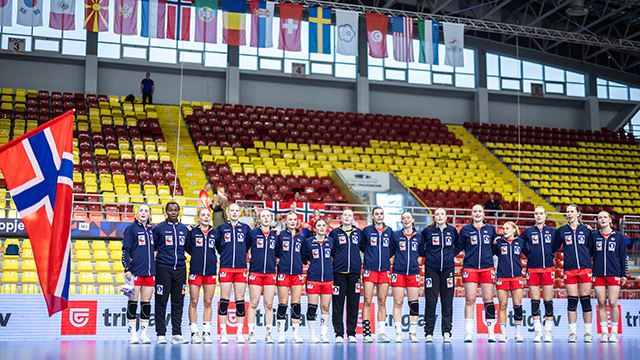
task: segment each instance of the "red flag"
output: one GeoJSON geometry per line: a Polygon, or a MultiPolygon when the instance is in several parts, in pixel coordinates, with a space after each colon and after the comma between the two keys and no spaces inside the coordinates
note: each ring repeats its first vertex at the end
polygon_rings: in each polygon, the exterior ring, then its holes
{"type": "Polygon", "coordinates": [[[48,309],[49,317],[68,307],[70,271],[70,233],[72,209],[73,176],[73,127],[74,119],[73,110],[62,115],[36,128],[0,147],[0,167],[6,181],[7,187],[15,204],[31,242],[40,284],[48,309]]]}
{"type": "Polygon", "coordinates": [[[114,17],[114,31],[116,34],[127,35],[136,35],[137,31],[137,0],[115,0],[114,17]]]}
{"type": "Polygon", "coordinates": [[[84,0],[84,28],[92,32],[100,32],[109,30],[109,0],[84,0]]]}
{"type": "Polygon", "coordinates": [[[204,190],[204,189],[200,191],[199,198],[199,206],[203,208],[209,208],[211,203],[207,190],[204,190]]]}
{"type": "Polygon", "coordinates": [[[387,50],[386,41],[388,29],[388,18],[386,15],[371,13],[366,13],[366,19],[367,33],[369,48],[369,56],[376,58],[387,58],[387,50]]]}
{"type": "Polygon", "coordinates": [[[287,51],[294,51],[298,52],[301,51],[301,26],[303,6],[298,4],[280,3],[280,32],[278,48],[287,51]]]}
{"type": "Polygon", "coordinates": [[[167,21],[166,38],[171,39],[177,39],[187,41],[190,39],[190,30],[191,0],[167,0],[167,21]]]}

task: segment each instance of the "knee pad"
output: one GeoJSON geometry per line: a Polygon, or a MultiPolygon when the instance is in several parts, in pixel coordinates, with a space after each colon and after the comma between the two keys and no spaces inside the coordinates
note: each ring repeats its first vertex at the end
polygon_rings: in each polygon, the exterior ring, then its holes
{"type": "Polygon", "coordinates": [[[545,313],[545,317],[553,317],[554,310],[553,307],[553,301],[551,300],[549,301],[544,301],[545,313]]]}
{"type": "Polygon", "coordinates": [[[277,311],[277,319],[280,320],[285,320],[286,318],[287,305],[285,304],[278,304],[277,311]]]}
{"type": "Polygon", "coordinates": [[[580,301],[583,313],[584,312],[591,312],[592,310],[591,301],[590,296],[580,296],[580,301]]]}
{"type": "Polygon", "coordinates": [[[227,314],[229,303],[229,299],[220,299],[220,302],[218,310],[218,315],[224,316],[228,315],[227,314]]]}
{"type": "Polygon", "coordinates": [[[136,301],[130,300],[129,299],[127,306],[127,314],[126,312],[127,319],[131,320],[136,319],[137,307],[138,303],[136,301]]]}
{"type": "Polygon", "coordinates": [[[488,303],[484,303],[485,319],[487,319],[491,320],[495,319],[495,304],[492,302],[486,302],[488,303]]]}
{"type": "Polygon", "coordinates": [[[540,300],[531,300],[531,315],[534,316],[540,316],[540,300]]]}
{"type": "Polygon", "coordinates": [[[240,300],[235,302],[236,308],[236,316],[239,317],[244,317],[245,315],[245,304],[244,300],[240,300]]]}
{"type": "Polygon", "coordinates": [[[416,300],[412,301],[409,301],[410,315],[411,316],[418,316],[419,314],[419,302],[416,300]]]}
{"type": "Polygon", "coordinates": [[[308,307],[306,316],[308,321],[314,321],[316,320],[317,308],[318,306],[313,304],[309,304],[308,307]]]}
{"type": "Polygon", "coordinates": [[[148,320],[150,319],[151,311],[151,307],[150,302],[142,302],[141,305],[141,319],[144,320],[148,320]]]}
{"type": "Polygon", "coordinates": [[[301,307],[300,303],[292,303],[291,306],[291,318],[293,319],[300,320],[301,318],[301,307]]]}
{"type": "Polygon", "coordinates": [[[513,310],[514,308],[514,320],[517,321],[522,321],[523,319],[523,310],[522,305],[514,305],[513,310]]]}
{"type": "Polygon", "coordinates": [[[576,296],[568,296],[567,310],[570,311],[577,311],[578,301],[578,297],[576,296]]]}

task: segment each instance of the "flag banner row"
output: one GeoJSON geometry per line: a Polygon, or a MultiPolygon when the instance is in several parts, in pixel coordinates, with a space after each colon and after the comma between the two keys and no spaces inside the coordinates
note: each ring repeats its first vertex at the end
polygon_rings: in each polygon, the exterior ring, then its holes
{"type": "MultiPolygon", "coordinates": [[[[195,42],[217,43],[217,20],[219,0],[84,0],[84,15],[83,28],[92,32],[108,32],[110,17],[113,22],[113,33],[121,35],[138,35],[143,37],[191,41],[191,20],[195,17],[195,42]]],[[[417,20],[419,47],[418,62],[438,65],[438,44],[442,28],[445,48],[445,65],[460,67],[464,65],[464,24],[440,23],[427,20],[373,13],[365,13],[367,39],[370,57],[383,59],[388,57],[387,36],[389,32],[389,21],[393,45],[392,57],[396,61],[409,63],[414,61],[414,28],[417,20]]],[[[335,51],[340,55],[357,56],[359,28],[359,12],[335,9],[335,23],[331,8],[307,7],[309,53],[328,54],[332,51],[331,25],[335,25],[335,51]]],[[[276,6],[275,2],[264,0],[250,0],[248,8],[251,20],[250,46],[260,48],[270,48],[274,47],[273,20],[276,6]]],[[[279,3],[279,18],[278,49],[294,52],[300,52],[304,4],[279,3]]],[[[233,46],[247,45],[246,23],[247,0],[221,0],[223,30],[222,43],[233,46]]],[[[76,0],[50,0],[49,28],[62,30],[76,30],[76,0]]],[[[18,0],[16,21],[19,25],[36,27],[43,26],[43,0],[18,0]]],[[[0,26],[12,26],[13,1],[0,0],[0,26]]]]}

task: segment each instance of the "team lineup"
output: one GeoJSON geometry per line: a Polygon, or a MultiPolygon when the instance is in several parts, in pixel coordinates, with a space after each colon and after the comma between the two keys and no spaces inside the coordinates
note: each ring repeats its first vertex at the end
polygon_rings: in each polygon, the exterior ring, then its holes
{"type": "Polygon", "coordinates": [[[233,289],[237,325],[241,329],[247,316],[248,339],[240,331],[236,336],[236,343],[256,343],[256,311],[262,299],[266,320],[264,343],[304,342],[300,332],[301,319],[305,316],[311,343],[328,343],[330,314],[335,343],[357,342],[356,330],[361,292],[363,296],[362,320],[363,342],[374,342],[371,324],[376,321],[377,343],[404,342],[401,320],[405,296],[409,310],[409,342],[418,342],[419,292],[424,285],[424,342],[433,342],[438,300],[443,343],[452,342],[455,256],[463,252],[462,278],[465,296],[464,342],[474,342],[474,316],[478,289],[484,304],[484,322],[488,328],[488,342],[507,342],[507,298],[512,297],[514,326],[512,339],[516,342],[524,342],[522,333],[524,280],[522,259],[526,258],[526,277],[533,319],[533,342],[553,342],[555,254],[562,251],[569,327],[568,342],[577,342],[577,309],[581,308],[584,327],[583,342],[593,342],[591,290],[595,289],[603,342],[618,342],[618,295],[628,276],[627,256],[623,235],[612,228],[612,218],[605,210],[597,215],[597,230],[582,223],[579,205],[568,205],[566,213],[567,223],[557,228],[546,226],[546,212],[542,206],[534,211],[535,224],[521,232],[514,222],[505,222],[500,235],[485,219],[484,207],[476,204],[471,210],[472,221],[458,230],[448,223],[446,209],[435,209],[432,224],[419,231],[414,226],[413,213],[406,211],[401,214],[402,229],[395,231],[384,224],[384,209],[376,206],[371,213],[372,224],[360,229],[355,224],[352,210],[343,210],[340,226],[331,231],[325,219],[317,218],[311,223],[312,236],[304,236],[299,230],[299,219],[295,213],[286,214],[285,230],[274,230],[271,210],[260,210],[255,229],[240,221],[239,204],[228,206],[228,221],[214,228],[209,207],[198,209],[195,227],[187,226],[179,222],[180,206],[174,201],[165,205],[166,220],[154,226],[150,225],[150,208],[146,205],[139,206],[133,223],[125,230],[122,249],[125,278],[132,284],[126,313],[131,344],[150,344],[148,330],[151,314],[151,297],[155,296],[155,325],[158,344],[167,344],[166,306],[171,297],[171,343],[212,343],[213,300],[217,282],[220,287],[220,300],[217,308],[220,344],[229,343],[226,324],[233,289]],[[393,302],[394,336],[390,338],[384,331],[390,285],[393,302]],[[190,294],[188,310],[190,337],[183,337],[181,328],[185,291],[190,294]],[[197,310],[201,289],[204,308],[200,327],[197,310]],[[302,287],[306,285],[307,309],[304,315],[301,306],[302,287]],[[375,321],[370,317],[375,294],[378,307],[375,321]],[[607,304],[610,308],[611,329],[608,333],[607,304]],[[494,288],[498,299],[497,320],[494,301],[494,288]],[[500,325],[500,334],[493,333],[497,321],[500,325]],[[285,332],[288,312],[292,322],[285,332]],[[192,256],[187,271],[186,253],[192,256]],[[249,304],[244,303],[248,284],[249,304]],[[140,330],[136,329],[139,305],[140,330]],[[343,317],[346,304],[346,330],[343,317]]]}

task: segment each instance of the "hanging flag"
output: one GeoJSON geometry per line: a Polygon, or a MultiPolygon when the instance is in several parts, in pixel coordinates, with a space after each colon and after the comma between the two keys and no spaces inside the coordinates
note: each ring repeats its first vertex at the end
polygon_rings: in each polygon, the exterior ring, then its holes
{"type": "Polygon", "coordinates": [[[388,29],[388,19],[386,15],[371,13],[367,13],[366,18],[367,32],[369,48],[369,56],[376,58],[385,58],[388,56],[387,51],[386,40],[388,29]]]}
{"type": "Polygon", "coordinates": [[[137,31],[137,0],[115,0],[114,11],[114,33],[122,35],[136,35],[137,31]]]}
{"type": "Polygon", "coordinates": [[[337,33],[336,40],[336,53],[349,56],[356,56],[358,47],[358,12],[342,10],[336,10],[336,29],[337,33]]]}
{"type": "Polygon", "coordinates": [[[75,30],[75,0],[51,0],[49,27],[54,29],[63,30],[75,30]]]}
{"type": "Polygon", "coordinates": [[[331,51],[331,43],[330,39],[332,19],[331,18],[331,9],[327,8],[323,8],[318,6],[319,7],[312,7],[308,8],[309,16],[308,20],[309,24],[309,53],[329,54],[331,51]]]}
{"type": "Polygon", "coordinates": [[[276,3],[264,0],[251,0],[250,4],[251,18],[251,35],[250,46],[264,48],[269,48],[273,47],[273,17],[276,3]]]}
{"type": "Polygon", "coordinates": [[[287,51],[293,51],[297,52],[301,51],[301,36],[302,14],[303,6],[298,4],[280,3],[280,32],[278,48],[287,51]]]}
{"type": "Polygon", "coordinates": [[[0,26],[12,26],[12,5],[13,1],[11,0],[0,0],[0,26]]]}
{"type": "Polygon", "coordinates": [[[195,41],[200,42],[213,43],[217,43],[217,22],[218,0],[195,0],[196,8],[196,18],[195,41]]]}
{"type": "Polygon", "coordinates": [[[167,0],[167,24],[166,35],[167,39],[177,39],[187,41],[190,39],[190,28],[191,6],[192,0],[167,0]]]}
{"type": "Polygon", "coordinates": [[[392,16],[391,21],[392,26],[391,29],[393,38],[394,56],[394,60],[401,62],[405,62],[409,63],[414,61],[413,48],[413,19],[408,17],[396,16],[392,16]]]}
{"type": "Polygon", "coordinates": [[[325,203],[316,203],[306,202],[302,203],[298,202],[296,204],[296,213],[301,220],[306,223],[310,221],[313,216],[315,210],[319,210],[322,213],[325,209],[325,203]]]}
{"type": "Polygon", "coordinates": [[[464,46],[464,24],[444,23],[443,26],[444,32],[445,54],[445,65],[457,67],[464,67],[464,56],[463,52],[464,46]]]}
{"type": "Polygon", "coordinates": [[[290,212],[291,212],[291,205],[295,203],[295,201],[294,200],[284,201],[274,201],[268,200],[266,201],[265,202],[265,209],[270,210],[274,215],[279,214],[286,214],[290,212]]]}
{"type": "Polygon", "coordinates": [[[68,302],[70,279],[70,233],[72,209],[73,176],[73,131],[74,115],[72,110],[36,128],[0,147],[0,166],[10,193],[31,242],[40,284],[50,316],[68,307],[68,302]]]}
{"type": "Polygon", "coordinates": [[[165,27],[166,5],[166,0],[142,0],[142,15],[141,36],[144,37],[165,39],[165,27]]]}
{"type": "Polygon", "coordinates": [[[85,0],[85,17],[84,28],[89,31],[94,32],[103,32],[108,30],[109,10],[109,0],[85,0]]]}
{"type": "Polygon", "coordinates": [[[25,26],[31,26],[35,27],[43,25],[42,6],[44,0],[18,0],[17,24],[25,26]]]}
{"type": "Polygon", "coordinates": [[[438,57],[439,30],[439,26],[437,22],[433,22],[430,20],[425,20],[423,21],[419,21],[418,24],[420,47],[419,62],[437,65],[439,64],[438,57]]]}
{"type": "Polygon", "coordinates": [[[244,0],[223,0],[222,4],[223,10],[223,43],[234,46],[246,45],[245,18],[246,5],[244,0]]]}

